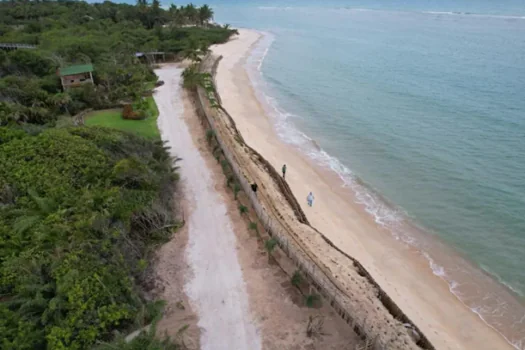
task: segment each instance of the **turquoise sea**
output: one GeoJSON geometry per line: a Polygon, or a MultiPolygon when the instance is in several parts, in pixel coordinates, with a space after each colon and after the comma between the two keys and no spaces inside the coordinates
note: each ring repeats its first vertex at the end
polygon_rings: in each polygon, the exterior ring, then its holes
{"type": "Polygon", "coordinates": [[[525,162],[525,0],[361,1],[342,0],[312,1],[252,1],[214,0],[206,2],[214,8],[216,21],[237,27],[254,28],[267,33],[249,63],[259,75],[253,77],[271,107],[277,130],[285,141],[302,147],[313,160],[338,172],[346,185],[356,191],[356,197],[379,224],[392,227],[392,234],[408,243],[421,248],[434,272],[448,281],[453,292],[519,349],[525,348],[525,162]],[[460,267],[442,262],[429,245],[433,240],[423,242],[402,229],[404,221],[416,226],[428,236],[445,243],[501,287],[486,289],[471,269],[458,274],[460,267]],[[508,303],[502,292],[510,292],[516,303],[508,303]],[[311,147],[313,139],[319,147],[311,147]],[[469,293],[478,295],[469,299],[469,293]]]}

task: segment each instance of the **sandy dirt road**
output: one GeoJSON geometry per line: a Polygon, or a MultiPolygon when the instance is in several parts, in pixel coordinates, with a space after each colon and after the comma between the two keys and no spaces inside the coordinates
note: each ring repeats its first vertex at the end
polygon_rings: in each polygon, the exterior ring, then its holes
{"type": "Polygon", "coordinates": [[[181,69],[173,65],[166,65],[155,72],[166,83],[157,89],[154,97],[159,110],[158,124],[162,138],[171,148],[171,154],[183,159],[179,162],[181,178],[184,194],[189,204],[189,213],[186,213],[186,224],[188,228],[188,245],[185,258],[191,270],[191,276],[185,286],[185,290],[199,319],[198,324],[201,330],[200,344],[203,350],[256,350],[261,349],[261,339],[250,312],[246,288],[236,251],[236,240],[225,202],[216,191],[211,173],[193,140],[189,130],[183,119],[183,106],[181,94],[180,77],[181,69]]]}

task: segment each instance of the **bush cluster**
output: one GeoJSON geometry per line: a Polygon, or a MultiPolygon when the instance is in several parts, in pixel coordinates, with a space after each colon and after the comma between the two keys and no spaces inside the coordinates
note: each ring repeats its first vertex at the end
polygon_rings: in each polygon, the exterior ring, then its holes
{"type": "Polygon", "coordinates": [[[44,130],[39,133],[29,134],[21,130],[2,127],[0,133],[0,245],[0,349],[85,349],[100,341],[110,341],[114,330],[122,331],[151,321],[156,308],[146,302],[144,280],[150,253],[155,245],[167,239],[174,225],[172,195],[177,178],[168,155],[162,144],[111,129],[87,127],[44,130]]]}

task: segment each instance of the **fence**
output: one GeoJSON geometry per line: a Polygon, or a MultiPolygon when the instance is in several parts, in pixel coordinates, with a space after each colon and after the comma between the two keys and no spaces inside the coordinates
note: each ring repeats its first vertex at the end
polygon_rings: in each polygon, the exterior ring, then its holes
{"type": "MultiPolygon", "coordinates": [[[[333,276],[313,259],[299,241],[292,236],[279,220],[275,218],[275,213],[269,213],[260,201],[266,201],[261,195],[257,196],[252,190],[243,170],[239,167],[239,163],[227,142],[228,138],[222,135],[220,129],[216,123],[221,120],[229,120],[230,125],[237,133],[235,142],[239,142],[260,160],[265,162],[265,170],[276,173],[280,182],[280,176],[271,165],[254,150],[244,143],[240,134],[236,129],[233,119],[221,106],[211,107],[208,97],[209,92],[202,87],[197,87],[196,104],[199,111],[215,132],[215,136],[224,154],[244,191],[249,198],[258,217],[270,235],[278,241],[280,247],[302,272],[317,290],[330,304],[347,323],[351,325],[355,332],[365,340],[365,349],[383,350],[400,349],[424,349],[433,350],[434,348],[428,340],[416,326],[411,327],[419,339],[413,339],[405,331],[401,336],[398,331],[390,333],[398,335],[391,338],[384,336],[387,332],[376,324],[367,323],[368,313],[351,301],[349,296],[335,283],[333,276]]],[[[377,289],[379,298],[384,306],[394,318],[404,323],[414,325],[382,290],[360,263],[343,252],[319,232],[312,228],[333,248],[350,260],[349,263],[354,263],[359,275],[365,277],[371,285],[377,289]]],[[[279,185],[281,192],[289,191],[287,198],[299,221],[309,225],[305,216],[286,183],[279,185]]],[[[200,64],[200,71],[211,73],[213,79],[220,58],[208,56],[200,64]]],[[[220,102],[220,95],[215,92],[215,99],[220,102]]]]}

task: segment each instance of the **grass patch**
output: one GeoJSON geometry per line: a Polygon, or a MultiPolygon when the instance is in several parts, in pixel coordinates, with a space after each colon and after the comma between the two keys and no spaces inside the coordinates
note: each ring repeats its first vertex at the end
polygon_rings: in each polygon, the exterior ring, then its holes
{"type": "Polygon", "coordinates": [[[146,97],[146,99],[151,117],[141,120],[126,120],[121,117],[121,109],[100,110],[89,113],[85,118],[85,124],[89,126],[100,126],[113,128],[124,131],[131,132],[137,135],[150,139],[157,139],[161,137],[157,125],[158,109],[152,96],[146,97]]]}

